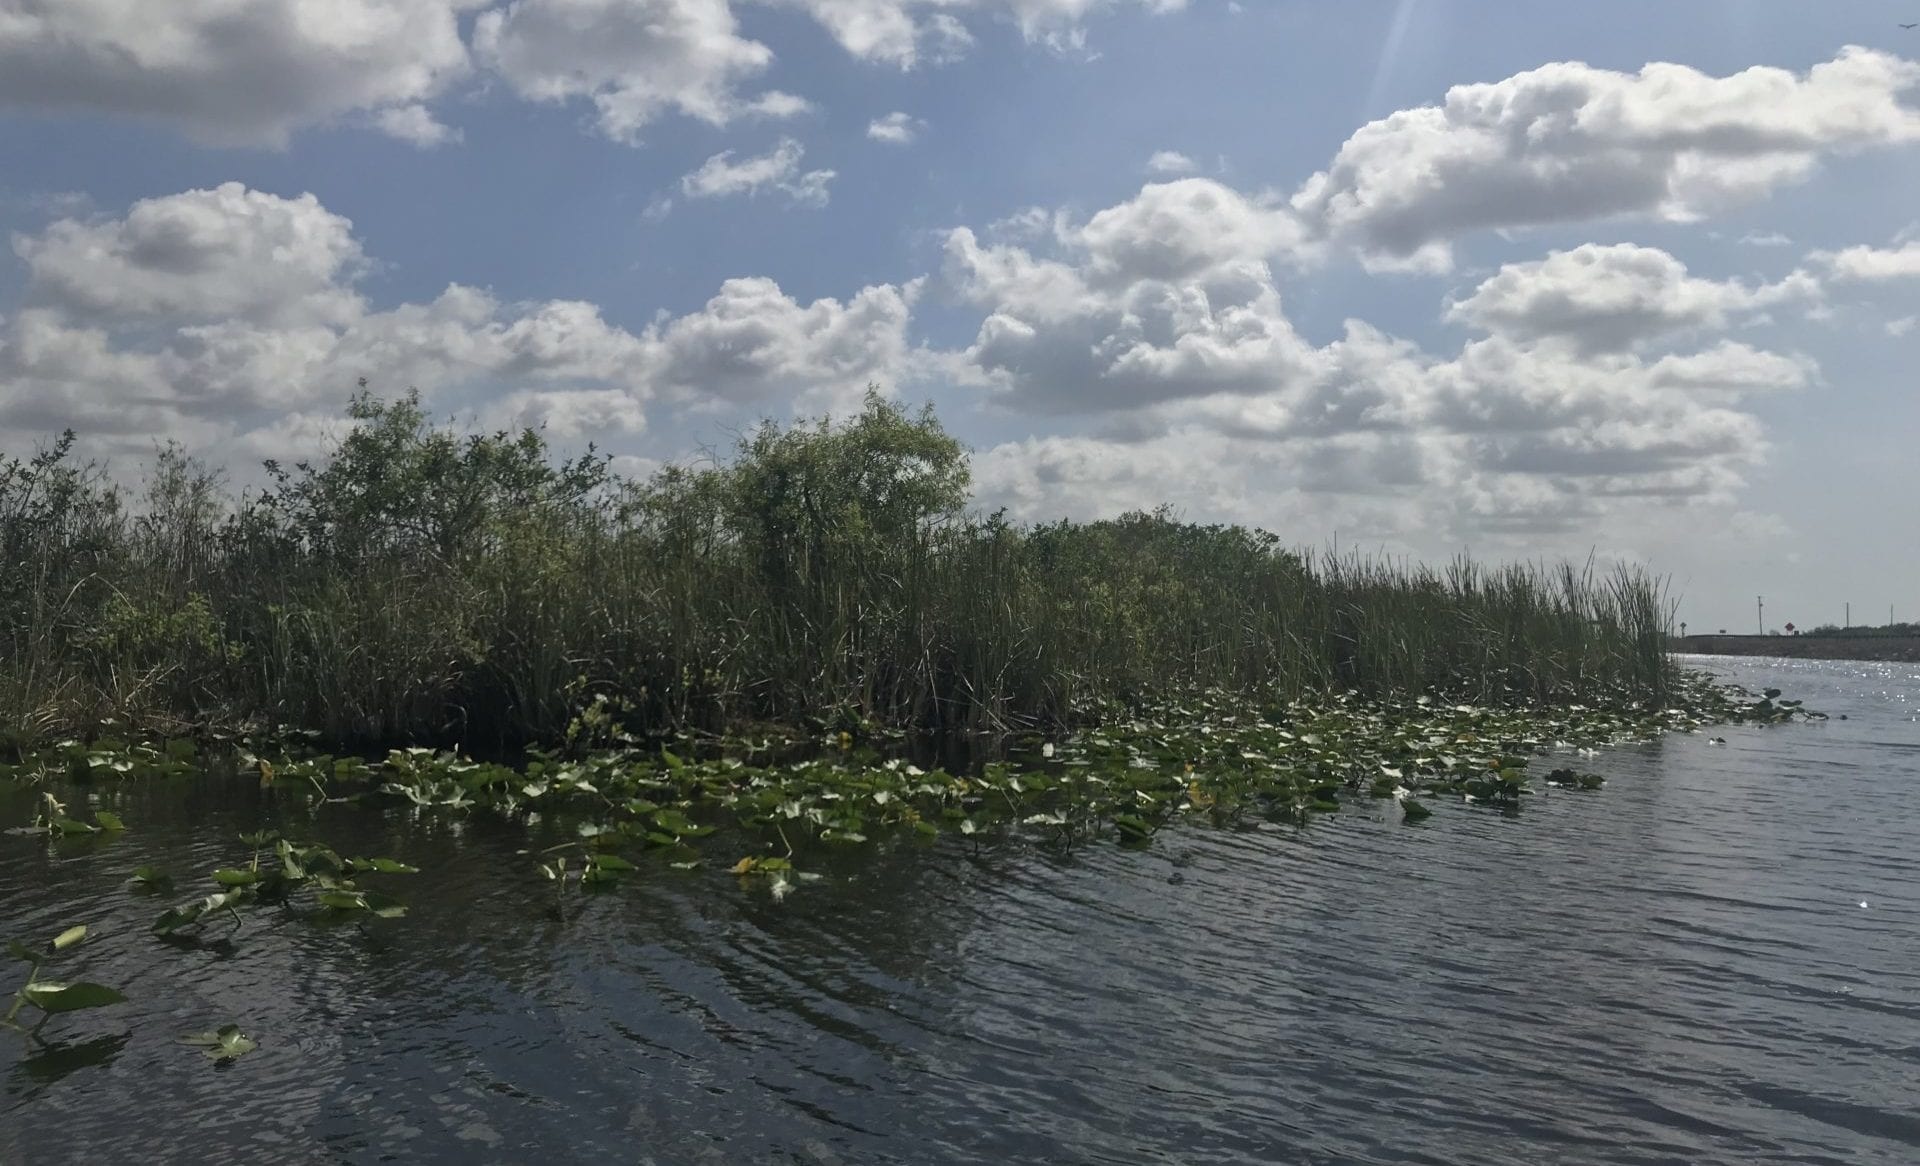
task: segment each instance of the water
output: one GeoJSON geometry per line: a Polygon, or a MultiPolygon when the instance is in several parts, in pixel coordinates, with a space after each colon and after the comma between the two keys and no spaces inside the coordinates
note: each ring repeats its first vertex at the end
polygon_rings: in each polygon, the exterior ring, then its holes
{"type": "MultiPolygon", "coordinates": [[[[167,793],[107,788],[133,829],[90,851],[0,836],[0,929],[39,940],[76,921],[95,930],[76,972],[124,988],[132,1004],[55,1020],[59,1047],[35,1057],[0,1033],[0,1161],[955,1163],[1910,1163],[1920,1158],[1920,881],[1912,862],[1920,830],[1920,666],[1718,659],[1700,662],[1753,687],[1775,685],[1836,716],[1830,723],[1680,736],[1585,762],[1610,778],[1603,794],[1547,793],[1514,819],[1450,804],[1413,830],[1354,809],[1301,831],[1167,831],[1146,854],[1099,846],[1062,861],[1023,847],[857,855],[779,904],[719,873],[654,872],[553,917],[550,886],[529,878],[526,832],[499,824],[334,807],[280,822],[291,836],[325,838],[347,853],[396,854],[428,868],[394,883],[413,914],[364,931],[254,914],[228,950],[173,951],[144,934],[160,904],[123,889],[127,871],[151,861],[182,877],[181,899],[259,822],[261,793],[205,784],[167,793]],[[232,1021],[260,1040],[258,1052],[219,1068],[173,1038],[232,1021]]],[[[9,826],[32,812],[20,797],[0,804],[9,826]]]]}

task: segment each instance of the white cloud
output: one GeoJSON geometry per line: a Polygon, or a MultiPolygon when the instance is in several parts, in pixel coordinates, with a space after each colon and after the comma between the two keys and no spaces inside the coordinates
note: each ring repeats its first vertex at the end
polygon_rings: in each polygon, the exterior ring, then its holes
{"type": "Polygon", "coordinates": [[[925,122],[904,112],[897,111],[871,121],[867,129],[867,138],[893,145],[910,145],[925,127],[925,122]]]}
{"type": "Polygon", "coordinates": [[[1155,186],[1080,223],[1042,212],[1024,216],[1018,241],[985,242],[964,227],[948,233],[944,276],[949,290],[981,313],[973,343],[956,357],[957,372],[1007,409],[1096,415],[1095,434],[1046,438],[997,450],[982,463],[992,498],[1035,517],[1050,505],[1085,514],[1169,496],[1215,517],[1248,517],[1229,499],[1243,495],[1286,507],[1310,498],[1346,508],[1355,524],[1380,533],[1527,536],[1569,531],[1628,509],[1694,502],[1730,505],[1768,446],[1758,420],[1737,406],[1747,395],[1805,387],[1819,378],[1812,361],[1720,338],[1700,349],[1674,345],[1735,327],[1773,305],[1818,295],[1817,283],[1802,273],[1766,286],[1700,279],[1662,250],[1591,246],[1500,269],[1447,311],[1454,320],[1485,334],[1442,356],[1353,321],[1342,339],[1317,348],[1294,330],[1267,257],[1292,245],[1293,222],[1286,212],[1203,179],[1155,186]]]}
{"type": "Polygon", "coordinates": [[[1804,74],[1761,66],[1719,79],[1676,64],[1650,64],[1634,75],[1572,63],[1555,63],[1493,83],[1455,87],[1441,105],[1404,110],[1365,126],[1347,140],[1329,167],[1301,186],[1292,204],[1314,237],[1356,247],[1376,264],[1442,269],[1451,264],[1450,240],[1468,231],[1621,218],[1690,221],[1806,177],[1825,154],[1920,140],[1920,111],[1903,101],[1920,81],[1920,65],[1869,49],[1851,48],[1804,74]]]}
{"type": "Polygon", "coordinates": [[[1523,340],[1561,339],[1584,353],[1627,351],[1683,333],[1726,328],[1731,314],[1756,311],[1795,297],[1816,298],[1819,290],[1809,276],[1797,275],[1777,284],[1750,288],[1735,281],[1722,282],[1692,277],[1683,263],[1664,251],[1637,245],[1586,245],[1533,262],[1507,265],[1447,311],[1450,319],[1523,340]]]}
{"type": "Polygon", "coordinates": [[[710,198],[743,195],[753,196],[770,189],[783,191],[797,203],[817,207],[826,205],[829,199],[828,187],[837,172],[827,169],[801,172],[804,147],[792,138],[784,138],[769,153],[735,160],[734,151],[725,151],[711,157],[698,169],[682,177],[681,190],[689,198],[710,198]]]}
{"type": "Polygon", "coordinates": [[[1668,354],[1655,361],[1647,370],[1654,388],[1716,390],[1740,394],[1801,389],[1818,381],[1818,364],[1805,355],[1773,353],[1736,342],[1723,341],[1713,347],[1693,354],[1668,354]]]}
{"type": "Polygon", "coordinates": [[[776,92],[745,98],[739,88],[768,67],[774,55],[764,44],[742,37],[728,0],[517,0],[480,15],[472,35],[476,54],[527,99],[551,102],[587,98],[596,105],[600,130],[615,140],[633,141],[646,125],[670,110],[720,126],[744,115],[791,116],[808,108],[802,99],[776,92]]]}
{"type": "Polygon", "coordinates": [[[1187,155],[1171,150],[1162,150],[1153,154],[1148,161],[1147,170],[1158,175],[1176,176],[1190,174],[1197,169],[1196,163],[1187,155]]]}
{"type": "Polygon", "coordinates": [[[846,51],[860,59],[883,62],[907,68],[929,61],[937,63],[955,58],[972,46],[975,37],[957,15],[962,12],[1006,20],[1015,25],[1027,41],[1060,50],[1083,48],[1085,39],[1084,21],[1096,14],[1130,7],[1154,13],[1170,13],[1185,9],[1188,0],[773,0],[803,10],[826,28],[846,51]]]}
{"type": "MultiPolygon", "coordinates": [[[[99,112],[162,121],[213,144],[283,146],[296,129],[348,119],[425,147],[459,139],[432,114],[430,104],[480,66],[525,99],[543,102],[591,101],[602,133],[627,143],[668,112],[723,126],[741,117],[790,118],[813,108],[804,98],[780,91],[748,91],[774,60],[771,49],[739,31],[740,0],[188,0],[8,0],[0,13],[0,109],[99,112]],[[475,11],[469,45],[461,37],[462,20],[475,11]]],[[[963,17],[1011,21],[1028,41],[1060,48],[1083,46],[1085,20],[1115,9],[1175,12],[1186,0],[761,0],[803,10],[854,57],[907,67],[956,59],[975,41],[963,17]]]]}
{"type": "Polygon", "coordinates": [[[641,403],[627,392],[609,389],[575,389],[571,390],[518,390],[491,403],[482,414],[482,422],[488,429],[515,431],[528,428],[543,429],[552,437],[570,440],[597,440],[612,435],[636,434],[644,430],[647,421],[641,403]]]}
{"type": "Polygon", "coordinates": [[[827,297],[804,305],[788,296],[769,278],[728,279],[702,309],[646,331],[649,387],[687,402],[718,400],[754,404],[783,393],[799,400],[801,409],[846,408],[858,401],[869,381],[889,388],[911,373],[914,357],[906,333],[921,284],[869,286],[844,303],[827,297]]]}
{"type": "Polygon", "coordinates": [[[1189,178],[1145,186],[1133,199],[1098,212],[1069,240],[1087,252],[1093,272],[1125,281],[1138,278],[1181,279],[1201,275],[1220,266],[1260,258],[1294,247],[1299,239],[1297,224],[1283,208],[1272,207],[1209,179],[1189,178]]]}
{"type": "Polygon", "coordinates": [[[1886,249],[1858,246],[1835,253],[1817,253],[1812,257],[1815,262],[1823,265],[1834,280],[1850,282],[1879,282],[1920,277],[1920,242],[1910,242],[1898,248],[1886,249]]]}
{"type": "Polygon", "coordinates": [[[1885,325],[1885,330],[1888,335],[1894,337],[1903,337],[1911,334],[1920,322],[1920,317],[1909,316],[1888,321],[1885,325]]]}
{"type": "Polygon", "coordinates": [[[462,141],[462,133],[439,122],[424,105],[414,104],[393,107],[380,111],[375,117],[375,124],[384,133],[422,148],[429,148],[462,141]]]}
{"type": "Polygon", "coordinates": [[[476,0],[247,0],[9,0],[0,11],[0,108],[122,114],[167,123],[207,143],[282,146],[292,131],[355,113],[401,109],[432,98],[468,70],[468,55],[459,35],[458,16],[476,0]]]}
{"type": "Polygon", "coordinates": [[[1792,238],[1780,232],[1750,232],[1740,238],[1739,242],[1743,245],[1766,248],[1787,247],[1793,244],[1792,238]]]}
{"type": "Polygon", "coordinates": [[[312,194],[282,199],[230,182],[219,187],[137,202],[123,219],[89,223],[68,219],[57,221],[37,236],[16,236],[13,249],[26,263],[38,298],[84,318],[150,316],[172,319],[236,319],[274,324],[335,324],[358,315],[364,308],[350,285],[366,264],[349,221],[326,210],[312,194]]]}
{"type": "Polygon", "coordinates": [[[606,320],[596,305],[578,300],[507,304],[483,290],[454,283],[433,299],[376,310],[353,289],[367,262],[348,222],[308,196],[284,198],[231,185],[139,202],[121,219],[86,223],[64,220],[14,242],[28,269],[24,308],[0,325],[0,445],[18,447],[37,435],[71,426],[111,447],[132,447],[166,436],[241,451],[274,450],[313,432],[363,375],[388,392],[412,385],[432,397],[476,401],[489,425],[539,421],[566,438],[643,431],[650,402],[688,408],[782,401],[808,409],[854,402],[869,381],[896,384],[917,366],[906,332],[920,284],[870,286],[849,299],[798,303],[768,279],[730,280],[701,310],[632,332],[606,320]]]}

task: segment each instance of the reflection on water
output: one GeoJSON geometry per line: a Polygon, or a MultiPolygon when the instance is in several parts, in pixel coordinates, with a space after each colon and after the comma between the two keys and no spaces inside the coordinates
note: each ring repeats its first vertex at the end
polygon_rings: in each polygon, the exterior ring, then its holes
{"type": "MultiPolygon", "coordinates": [[[[1919,883],[1910,861],[1920,834],[1920,670],[1911,665],[1713,660],[1710,666],[1752,686],[1775,685],[1836,716],[1825,724],[1725,729],[1600,756],[1605,793],[1544,793],[1514,819],[1449,804],[1416,830],[1353,809],[1306,829],[1166,831],[1145,854],[1095,847],[1063,861],[1011,846],[977,852],[960,840],[849,859],[779,904],[717,872],[656,871],[555,913],[552,886],[531,879],[525,831],[482,819],[275,806],[261,790],[212,782],[96,790],[132,827],[124,837],[78,849],[0,836],[0,920],[7,935],[39,939],[75,922],[94,930],[79,970],[124,989],[132,1004],[50,1024],[55,1046],[35,1053],[0,1039],[0,1161],[895,1162],[1910,1163],[1920,1157],[1919,883]],[[144,934],[160,904],[126,890],[126,873],[146,862],[173,871],[185,898],[266,814],[286,833],[424,866],[395,885],[413,911],[401,922],[326,928],[257,911],[229,944],[172,950],[144,934]],[[238,1021],[261,1048],[222,1070],[174,1038],[238,1021]]],[[[30,799],[0,800],[6,825],[31,816],[30,799]]]]}

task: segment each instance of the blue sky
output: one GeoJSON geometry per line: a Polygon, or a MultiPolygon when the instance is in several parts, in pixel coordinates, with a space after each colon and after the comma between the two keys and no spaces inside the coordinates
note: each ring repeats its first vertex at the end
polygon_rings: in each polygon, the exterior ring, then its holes
{"type": "Polygon", "coordinates": [[[26,450],[68,424],[126,473],[156,441],[174,438],[236,469],[318,447],[360,375],[480,424],[544,423],[562,445],[594,440],[636,472],[717,443],[755,418],[847,408],[870,378],[908,400],[930,400],[974,450],[979,501],[1037,520],[1171,502],[1194,519],[1254,522],[1304,546],[1339,541],[1398,554],[1637,559],[1673,576],[1692,627],[1751,628],[1754,594],[1768,594],[1769,624],[1920,614],[1920,476],[1913,459],[1920,407],[1910,370],[1920,326],[1920,246],[1908,247],[1920,174],[1920,32],[1898,29],[1920,6],[1871,0],[1835,5],[1735,0],[1596,6],[1457,0],[516,0],[0,0],[0,311],[0,449],[26,450]]]}

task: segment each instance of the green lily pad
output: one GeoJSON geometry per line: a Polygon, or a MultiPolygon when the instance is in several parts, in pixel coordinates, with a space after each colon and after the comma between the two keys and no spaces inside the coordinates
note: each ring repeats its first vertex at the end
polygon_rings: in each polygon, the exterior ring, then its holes
{"type": "Polygon", "coordinates": [[[258,1044],[243,1033],[237,1025],[228,1024],[215,1031],[192,1034],[181,1038],[183,1043],[200,1047],[205,1055],[217,1061],[232,1061],[256,1049],[258,1044]]]}
{"type": "Polygon", "coordinates": [[[23,986],[19,994],[29,1003],[49,1014],[68,1012],[101,1007],[124,1002],[126,998],[117,990],[92,982],[61,983],[50,981],[40,981],[23,986]]]}

